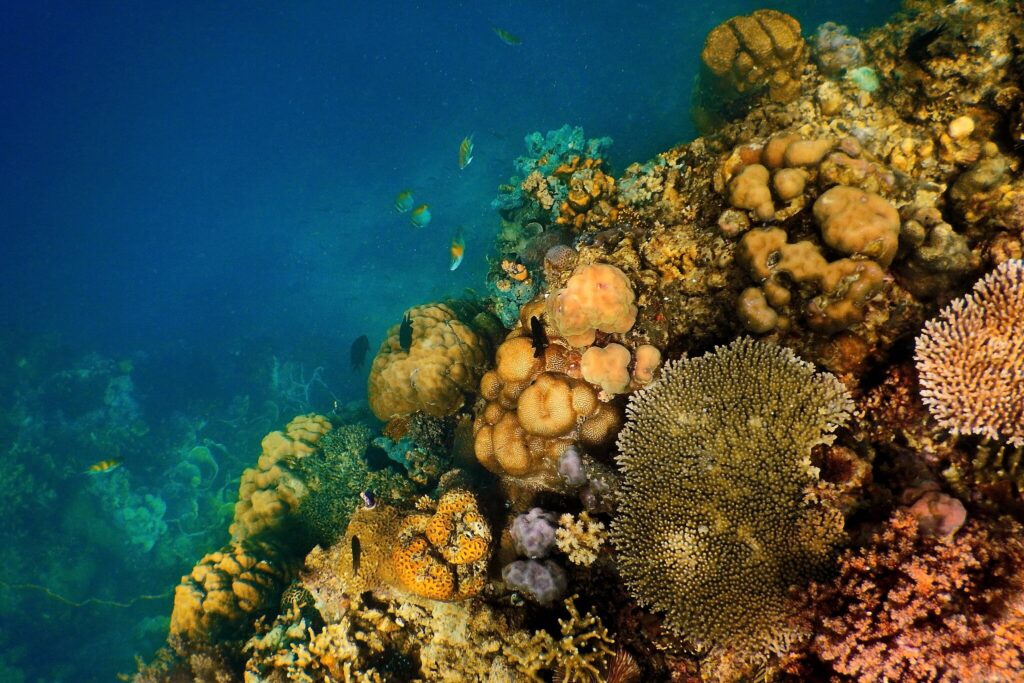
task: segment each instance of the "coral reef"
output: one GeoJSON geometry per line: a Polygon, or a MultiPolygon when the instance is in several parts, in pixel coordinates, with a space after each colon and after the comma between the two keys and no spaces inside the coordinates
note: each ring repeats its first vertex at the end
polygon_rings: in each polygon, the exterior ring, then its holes
{"type": "Polygon", "coordinates": [[[602,264],[592,264],[577,268],[568,280],[565,287],[552,294],[547,301],[547,315],[556,332],[566,338],[572,346],[581,347],[593,344],[597,331],[609,333],[626,333],[632,328],[636,320],[637,310],[634,304],[635,296],[629,279],[623,272],[614,266],[602,264]]]}
{"type": "Polygon", "coordinates": [[[861,548],[844,552],[839,563],[839,574],[829,583],[811,585],[805,600],[817,617],[810,652],[836,676],[851,680],[948,681],[1014,681],[1024,667],[1024,577],[1020,569],[1024,554],[1021,525],[1008,519],[990,521],[970,520],[950,540],[919,533],[919,522],[911,512],[899,511],[861,548]]]}
{"type": "Polygon", "coordinates": [[[935,319],[927,322],[916,346],[917,365],[920,376],[922,398],[937,421],[955,434],[976,434],[1024,447],[1024,261],[1010,260],[1003,263],[975,285],[971,293],[953,302],[935,319]]]}
{"type": "Polygon", "coordinates": [[[628,420],[619,437],[619,463],[625,475],[618,512],[611,529],[623,578],[637,601],[664,613],[669,627],[704,650],[731,651],[733,659],[755,664],[773,651],[783,651],[795,634],[784,628],[786,590],[810,579],[830,565],[844,526],[841,513],[807,499],[807,491],[818,478],[808,459],[813,446],[831,441],[830,433],[843,423],[853,405],[843,386],[832,376],[819,373],[785,349],[743,338],[702,357],[667,363],[659,380],[632,397],[628,420]]]}
{"type": "Polygon", "coordinates": [[[593,519],[588,512],[582,511],[577,518],[567,513],[559,517],[559,527],[555,534],[558,549],[567,555],[569,560],[574,564],[587,566],[592,564],[597,558],[607,536],[605,525],[601,522],[593,519]]]}
{"type": "Polygon", "coordinates": [[[403,348],[400,336],[401,324],[391,327],[372,364],[368,382],[368,395],[371,408],[379,419],[384,420],[420,411],[440,418],[453,413],[463,405],[466,393],[472,393],[487,365],[501,328],[497,320],[473,302],[450,301],[413,307],[405,313],[411,327],[411,338],[408,348],[403,348]]]}

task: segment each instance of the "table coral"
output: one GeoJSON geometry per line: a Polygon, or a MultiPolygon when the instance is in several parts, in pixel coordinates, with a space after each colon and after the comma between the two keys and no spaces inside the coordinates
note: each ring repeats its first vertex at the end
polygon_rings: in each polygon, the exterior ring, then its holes
{"type": "Polygon", "coordinates": [[[465,394],[473,392],[490,359],[495,336],[502,327],[497,320],[474,303],[449,301],[444,303],[428,304],[414,307],[405,312],[412,324],[411,344],[408,349],[402,348],[399,324],[391,327],[372,364],[368,382],[368,398],[374,414],[382,420],[421,411],[436,417],[443,417],[456,411],[463,405],[465,394]]]}
{"type": "Polygon", "coordinates": [[[586,346],[592,344],[598,330],[609,333],[626,333],[632,328],[637,316],[634,291],[629,279],[619,268],[605,264],[591,264],[577,268],[563,288],[549,296],[547,307],[548,319],[559,334],[565,337],[574,346],[586,346]]]}
{"type": "Polygon", "coordinates": [[[810,651],[833,671],[833,675],[860,681],[1016,681],[1024,667],[1024,560],[1024,529],[1013,520],[969,520],[953,538],[944,540],[920,534],[917,519],[909,512],[897,511],[863,548],[850,549],[841,556],[838,575],[831,583],[811,585],[805,600],[815,617],[816,633],[810,651]]]}
{"type": "Polygon", "coordinates": [[[639,602],[665,614],[667,627],[718,657],[729,651],[733,660],[753,665],[773,651],[784,650],[793,633],[784,629],[786,590],[811,578],[830,565],[844,525],[841,513],[808,500],[805,492],[818,478],[808,459],[813,446],[832,441],[830,434],[845,421],[853,405],[845,389],[833,376],[816,371],[785,348],[743,338],[706,356],[667,363],[658,381],[633,396],[628,409],[629,419],[619,438],[619,463],[625,478],[611,532],[624,582],[639,602]]]}
{"type": "Polygon", "coordinates": [[[295,470],[297,463],[314,452],[319,439],[333,427],[325,417],[311,413],[294,419],[281,431],[270,432],[261,442],[262,451],[255,468],[246,468],[242,475],[233,523],[229,530],[233,539],[237,542],[267,534],[273,534],[289,521],[308,492],[306,485],[295,470]]]}
{"type": "Polygon", "coordinates": [[[1019,446],[1024,445],[1024,261],[1012,260],[1003,263],[976,284],[971,293],[954,301],[935,319],[927,322],[917,342],[916,356],[921,385],[921,396],[936,420],[955,434],[978,434],[1019,446]]]}

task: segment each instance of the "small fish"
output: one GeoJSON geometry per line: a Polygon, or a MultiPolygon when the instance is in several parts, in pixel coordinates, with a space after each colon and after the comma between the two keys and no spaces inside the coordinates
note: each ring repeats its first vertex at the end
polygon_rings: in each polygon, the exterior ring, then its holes
{"type": "Polygon", "coordinates": [[[503,29],[497,27],[493,27],[493,30],[498,37],[506,44],[512,46],[517,46],[522,43],[521,39],[517,36],[503,29]]]}
{"type": "Polygon", "coordinates": [[[413,206],[414,201],[412,191],[407,189],[399,193],[396,197],[394,204],[396,210],[400,213],[404,213],[410,210],[413,206]]]}
{"type": "Polygon", "coordinates": [[[429,224],[431,219],[431,215],[428,204],[424,204],[413,209],[410,215],[410,221],[413,226],[418,228],[422,228],[429,224]]]}
{"type": "Polygon", "coordinates": [[[369,348],[368,336],[364,334],[355,339],[352,344],[350,350],[350,358],[352,370],[354,371],[362,368],[369,348]]]}
{"type": "Polygon", "coordinates": [[[353,535],[351,539],[352,565],[353,575],[358,575],[360,565],[361,549],[361,544],[357,536],[353,535]]]}
{"type": "Polygon", "coordinates": [[[88,474],[101,474],[110,472],[118,468],[122,463],[122,461],[117,459],[108,459],[106,460],[102,460],[90,466],[85,473],[88,474]]]}
{"type": "Polygon", "coordinates": [[[918,28],[912,35],[905,50],[905,56],[910,60],[919,64],[927,60],[930,56],[929,49],[935,41],[943,35],[947,31],[947,26],[943,21],[935,26],[928,29],[918,28]]]}
{"type": "Polygon", "coordinates": [[[463,139],[459,146],[458,159],[458,163],[460,170],[464,169],[472,162],[473,158],[474,145],[473,140],[473,135],[469,135],[463,139]]]}
{"type": "Polygon", "coordinates": [[[403,318],[399,331],[399,341],[401,349],[408,353],[411,347],[413,331],[413,327],[411,318],[407,312],[403,318]]]}
{"type": "Polygon", "coordinates": [[[452,238],[449,249],[450,259],[450,271],[456,270],[463,260],[465,249],[465,242],[462,229],[458,228],[452,238]]]}
{"type": "Polygon", "coordinates": [[[369,510],[376,507],[376,498],[371,490],[367,489],[360,492],[360,497],[365,508],[369,510]]]}
{"type": "Polygon", "coordinates": [[[530,323],[531,337],[534,350],[534,358],[542,358],[545,350],[548,347],[549,343],[543,324],[537,316],[531,316],[530,323]]]}

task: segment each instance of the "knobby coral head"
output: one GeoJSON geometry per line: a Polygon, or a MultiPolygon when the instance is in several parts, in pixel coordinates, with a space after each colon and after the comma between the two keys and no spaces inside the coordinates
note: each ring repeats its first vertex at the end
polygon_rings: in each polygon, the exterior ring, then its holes
{"type": "Polygon", "coordinates": [[[922,399],[939,424],[956,434],[973,434],[1006,441],[1015,446],[1024,446],[1024,260],[1007,260],[974,285],[972,292],[954,301],[934,319],[927,322],[916,346],[916,358],[920,379],[922,399]]]}

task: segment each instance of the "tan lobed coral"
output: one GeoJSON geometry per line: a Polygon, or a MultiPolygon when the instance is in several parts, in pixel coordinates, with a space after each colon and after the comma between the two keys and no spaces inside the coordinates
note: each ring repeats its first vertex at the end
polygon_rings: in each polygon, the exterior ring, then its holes
{"type": "Polygon", "coordinates": [[[597,331],[612,333],[626,333],[633,327],[637,316],[634,291],[629,279],[620,269],[608,264],[590,264],[576,268],[564,288],[552,293],[547,299],[547,317],[552,326],[574,346],[580,347],[592,344],[597,331]]]}
{"type": "Polygon", "coordinates": [[[956,434],[976,434],[1005,441],[1016,446],[1024,446],[1024,261],[1009,259],[975,284],[972,291],[962,298],[955,300],[934,319],[927,322],[916,346],[917,367],[920,375],[921,395],[930,412],[940,424],[956,434]]]}
{"type": "Polygon", "coordinates": [[[484,374],[480,383],[480,401],[475,411],[474,430],[474,450],[478,461],[491,472],[513,478],[520,484],[544,488],[561,486],[557,471],[558,458],[571,444],[578,442],[590,447],[608,446],[621,424],[621,411],[611,404],[600,401],[597,388],[580,378],[580,354],[559,338],[552,337],[548,346],[538,357],[530,337],[521,326],[512,331],[498,349],[495,369],[484,374]]]}
{"type": "Polygon", "coordinates": [[[611,533],[623,579],[637,602],[665,613],[666,626],[712,655],[707,664],[710,670],[762,663],[770,653],[784,650],[796,634],[785,628],[787,591],[829,567],[844,530],[842,513],[811,500],[807,492],[819,478],[809,459],[812,447],[832,441],[831,433],[846,420],[853,402],[837,378],[819,372],[785,348],[743,338],[702,357],[667,363],[657,381],[633,396],[628,408],[629,418],[619,437],[619,464],[625,477],[611,533]]]}
{"type": "Polygon", "coordinates": [[[234,638],[244,634],[256,619],[277,607],[281,593],[290,577],[290,568],[282,561],[274,548],[265,544],[231,544],[202,558],[176,588],[170,623],[170,636],[190,641],[209,642],[234,638]]]}
{"type": "Polygon", "coordinates": [[[807,58],[799,22],[791,16],[775,10],[760,9],[747,16],[736,16],[713,28],[706,38],[701,55],[702,62],[717,76],[727,82],[736,92],[743,93],[766,86],[770,99],[777,102],[789,102],[796,98],[800,89],[800,76],[807,58]]]}
{"type": "Polygon", "coordinates": [[[502,326],[492,315],[467,302],[450,301],[413,307],[406,312],[412,325],[411,343],[408,349],[402,349],[399,324],[391,327],[372,364],[368,382],[368,400],[375,415],[383,421],[420,411],[439,418],[450,415],[464,405],[465,395],[473,393],[488,362],[502,326]]]}
{"type": "Polygon", "coordinates": [[[261,441],[262,451],[255,468],[243,470],[233,522],[229,528],[233,541],[237,542],[267,534],[275,534],[293,515],[308,492],[306,485],[294,470],[296,462],[313,453],[320,438],[333,427],[325,417],[312,413],[294,418],[282,431],[271,432],[261,441]]]}
{"type": "Polygon", "coordinates": [[[592,346],[583,353],[581,359],[581,373],[584,379],[593,384],[599,386],[608,394],[621,394],[627,391],[630,383],[629,366],[631,359],[631,355],[628,349],[620,344],[613,343],[603,347],[592,346]]]}

